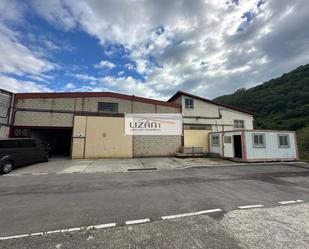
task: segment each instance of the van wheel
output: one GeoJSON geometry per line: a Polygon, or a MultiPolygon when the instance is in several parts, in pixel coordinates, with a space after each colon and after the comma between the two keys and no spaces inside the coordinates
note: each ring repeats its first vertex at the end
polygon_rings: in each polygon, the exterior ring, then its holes
{"type": "Polygon", "coordinates": [[[8,161],[3,162],[1,166],[0,167],[0,173],[5,174],[9,173],[10,172],[11,172],[14,167],[14,163],[13,162],[8,160],[8,161]]]}

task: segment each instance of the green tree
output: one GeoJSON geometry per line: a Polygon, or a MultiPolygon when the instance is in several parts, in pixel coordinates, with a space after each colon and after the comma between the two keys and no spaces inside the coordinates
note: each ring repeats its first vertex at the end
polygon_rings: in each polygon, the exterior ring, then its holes
{"type": "Polygon", "coordinates": [[[298,131],[297,135],[298,139],[298,144],[299,148],[300,156],[303,160],[309,161],[309,126],[307,126],[298,131]]]}

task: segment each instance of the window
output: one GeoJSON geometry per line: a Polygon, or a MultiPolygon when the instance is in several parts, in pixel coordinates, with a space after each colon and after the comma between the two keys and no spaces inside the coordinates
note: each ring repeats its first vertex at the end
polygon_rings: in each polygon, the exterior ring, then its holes
{"type": "Polygon", "coordinates": [[[194,103],[192,98],[185,98],[185,108],[188,109],[193,109],[194,107],[194,103]]]}
{"type": "Polygon", "coordinates": [[[14,128],[13,135],[13,137],[29,137],[30,132],[29,129],[25,128],[14,128]]]}
{"type": "Polygon", "coordinates": [[[118,113],[118,103],[102,102],[98,102],[98,111],[101,112],[107,112],[118,113]]]}
{"type": "Polygon", "coordinates": [[[212,138],[212,146],[216,146],[216,147],[220,146],[219,139],[219,135],[213,135],[212,138]]]}
{"type": "Polygon", "coordinates": [[[224,143],[232,143],[231,136],[224,136],[224,143]]]}
{"type": "Polygon", "coordinates": [[[253,147],[258,148],[265,148],[265,134],[253,134],[253,147]]]}
{"type": "Polygon", "coordinates": [[[285,134],[278,134],[278,140],[279,148],[288,148],[290,146],[289,139],[289,135],[285,134]]]}
{"type": "Polygon", "coordinates": [[[245,128],[244,124],[244,120],[234,120],[234,128],[243,129],[245,128]]]}
{"type": "Polygon", "coordinates": [[[184,125],[184,129],[187,130],[211,130],[211,125],[207,125],[193,124],[191,125],[187,124],[189,125],[184,125]]]}

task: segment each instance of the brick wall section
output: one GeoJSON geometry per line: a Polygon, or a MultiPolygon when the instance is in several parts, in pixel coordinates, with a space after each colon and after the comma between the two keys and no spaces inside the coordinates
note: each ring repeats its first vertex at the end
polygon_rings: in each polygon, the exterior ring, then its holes
{"type": "Polygon", "coordinates": [[[181,147],[181,136],[134,136],[133,141],[133,157],[162,156],[172,156],[174,155],[177,150],[178,152],[180,145],[181,147]]]}
{"type": "MultiPolygon", "coordinates": [[[[84,98],[49,98],[27,99],[18,99],[16,105],[17,108],[21,108],[49,110],[60,110],[76,112],[97,112],[98,102],[109,102],[118,103],[118,108],[120,113],[152,113],[156,112],[161,113],[179,113],[179,109],[172,107],[162,106],[140,102],[108,97],[86,97],[84,98]]],[[[17,111],[14,124],[16,126],[56,126],[58,127],[63,126],[68,127],[73,125],[73,114],[50,113],[23,111],[17,111]]]]}
{"type": "Polygon", "coordinates": [[[0,139],[7,139],[9,134],[9,127],[7,126],[1,126],[0,129],[0,139]]]}
{"type": "Polygon", "coordinates": [[[4,93],[0,92],[0,123],[3,124],[7,124],[8,120],[7,113],[10,107],[11,99],[12,96],[6,93],[4,93]]]}
{"type": "Polygon", "coordinates": [[[72,127],[73,125],[73,114],[70,114],[43,112],[19,111],[16,114],[14,125],[17,126],[35,126],[56,127],[72,127]]]}
{"type": "Polygon", "coordinates": [[[14,94],[4,91],[3,92],[0,88],[0,139],[7,139],[9,134],[9,126],[8,128],[9,120],[9,114],[11,102],[13,95],[14,94]]]}

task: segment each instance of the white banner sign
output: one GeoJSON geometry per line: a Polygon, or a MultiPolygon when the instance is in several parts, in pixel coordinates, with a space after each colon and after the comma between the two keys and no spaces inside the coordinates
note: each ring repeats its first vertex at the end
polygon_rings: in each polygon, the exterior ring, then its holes
{"type": "Polygon", "coordinates": [[[125,114],[125,134],[128,135],[182,135],[182,114],[169,114],[161,113],[163,114],[153,113],[148,113],[144,114],[137,113],[139,114],[125,114]]]}

